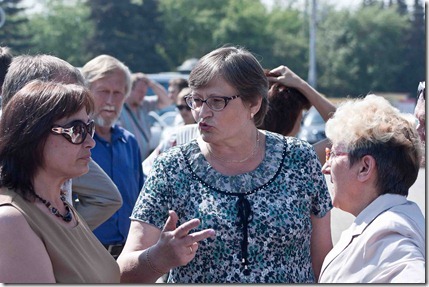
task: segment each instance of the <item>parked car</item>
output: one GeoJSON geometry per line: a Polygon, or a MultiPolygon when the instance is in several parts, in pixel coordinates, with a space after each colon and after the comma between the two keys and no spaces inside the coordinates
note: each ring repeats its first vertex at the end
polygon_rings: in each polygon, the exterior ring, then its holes
{"type": "MultiPolygon", "coordinates": [[[[148,78],[157,82],[161,84],[167,89],[168,89],[170,79],[181,77],[187,80],[189,78],[189,74],[187,74],[176,72],[160,72],[162,73],[146,74],[148,78]]],[[[149,88],[148,87],[147,95],[154,95],[154,92],[149,88]]]]}
{"type": "Polygon", "coordinates": [[[325,122],[317,110],[312,106],[305,115],[304,115],[300,131],[297,136],[299,138],[307,141],[311,144],[315,143],[326,138],[325,131],[325,122]]]}

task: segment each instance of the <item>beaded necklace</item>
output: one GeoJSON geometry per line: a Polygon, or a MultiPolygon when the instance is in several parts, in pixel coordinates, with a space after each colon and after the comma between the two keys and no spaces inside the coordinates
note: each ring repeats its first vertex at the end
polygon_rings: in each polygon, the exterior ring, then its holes
{"type": "Polygon", "coordinates": [[[48,201],[44,199],[37,194],[34,195],[49,209],[51,213],[58,217],[62,218],[62,220],[66,222],[70,222],[72,219],[72,215],[69,206],[67,205],[65,196],[63,192],[61,192],[60,198],[63,203],[66,210],[66,214],[64,215],[63,215],[59,212],[57,208],[53,207],[51,203],[48,201]]]}

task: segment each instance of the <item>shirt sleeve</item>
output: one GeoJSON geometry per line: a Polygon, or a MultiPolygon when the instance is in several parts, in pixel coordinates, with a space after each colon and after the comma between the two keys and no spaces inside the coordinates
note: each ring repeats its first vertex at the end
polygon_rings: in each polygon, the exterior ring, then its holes
{"type": "Polygon", "coordinates": [[[148,177],[140,193],[130,218],[134,220],[142,221],[153,225],[161,229],[162,229],[168,216],[168,212],[170,207],[169,201],[170,197],[169,195],[170,186],[168,181],[167,168],[166,166],[167,162],[164,158],[164,154],[161,154],[155,161],[148,177]]]}
{"type": "Polygon", "coordinates": [[[308,157],[306,162],[308,169],[308,173],[309,179],[308,184],[312,190],[311,197],[312,195],[312,204],[311,211],[315,216],[320,218],[325,216],[332,208],[332,202],[331,198],[326,182],[324,174],[322,172],[322,167],[316,153],[314,149],[311,145],[304,141],[304,145],[307,151],[308,157]]]}

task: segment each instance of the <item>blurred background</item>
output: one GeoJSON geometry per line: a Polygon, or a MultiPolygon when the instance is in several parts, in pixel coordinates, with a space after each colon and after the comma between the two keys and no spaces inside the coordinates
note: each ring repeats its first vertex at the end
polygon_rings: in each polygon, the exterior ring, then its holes
{"type": "Polygon", "coordinates": [[[312,77],[311,84],[328,97],[340,97],[365,95],[370,92],[387,93],[394,95],[415,98],[418,82],[425,79],[425,4],[423,0],[344,0],[340,1],[326,0],[217,0],[213,1],[199,0],[89,0],[0,0],[0,7],[4,10],[5,20],[0,30],[0,44],[11,47],[15,55],[26,53],[49,53],[64,59],[76,66],[81,66],[94,56],[104,53],[109,54],[123,61],[134,72],[154,73],[165,72],[177,72],[188,73],[194,60],[212,50],[225,44],[242,45],[257,55],[264,68],[273,68],[284,63],[303,78],[312,77]]]}
{"type": "MultiPolygon", "coordinates": [[[[123,61],[134,72],[143,72],[167,87],[169,79],[181,75],[186,78],[196,61],[207,52],[226,44],[240,45],[245,47],[256,55],[264,67],[270,69],[283,64],[288,66],[324,95],[333,100],[375,93],[384,96],[402,111],[412,112],[416,101],[417,84],[425,79],[426,57],[425,2],[421,0],[272,0],[145,0],[0,0],[0,45],[10,47],[14,55],[43,53],[55,55],[79,67],[98,54],[109,54],[123,61]]],[[[312,142],[324,138],[324,124],[317,112],[310,110],[304,119],[300,137],[312,142]]]]}

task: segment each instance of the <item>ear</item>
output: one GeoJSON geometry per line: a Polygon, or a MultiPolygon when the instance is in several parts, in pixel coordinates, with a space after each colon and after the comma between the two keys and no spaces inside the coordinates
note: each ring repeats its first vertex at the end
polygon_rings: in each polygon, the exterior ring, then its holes
{"type": "Polygon", "coordinates": [[[250,107],[250,111],[251,115],[254,115],[250,117],[254,118],[253,117],[259,110],[261,106],[262,100],[263,99],[259,98],[256,104],[252,105],[251,103],[250,107]]]}
{"type": "Polygon", "coordinates": [[[358,164],[358,180],[362,182],[364,182],[370,180],[371,178],[375,178],[376,172],[376,162],[374,158],[370,155],[364,155],[360,160],[358,164]]]}

